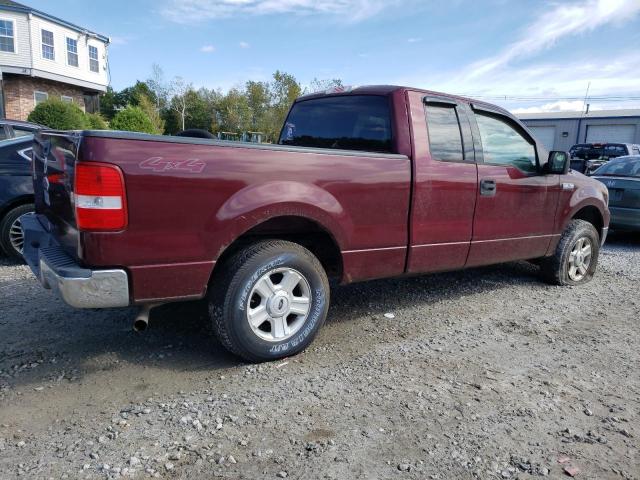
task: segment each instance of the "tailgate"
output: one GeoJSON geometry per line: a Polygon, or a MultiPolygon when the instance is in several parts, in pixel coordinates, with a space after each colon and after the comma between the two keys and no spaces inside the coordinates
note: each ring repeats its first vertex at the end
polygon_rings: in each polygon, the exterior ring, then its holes
{"type": "Polygon", "coordinates": [[[44,227],[52,234],[67,253],[76,259],[80,257],[79,236],[76,226],[73,195],[74,175],[74,167],[77,159],[81,136],[78,132],[68,132],[40,131],[34,139],[33,158],[33,177],[36,211],[44,222],[44,227]]]}

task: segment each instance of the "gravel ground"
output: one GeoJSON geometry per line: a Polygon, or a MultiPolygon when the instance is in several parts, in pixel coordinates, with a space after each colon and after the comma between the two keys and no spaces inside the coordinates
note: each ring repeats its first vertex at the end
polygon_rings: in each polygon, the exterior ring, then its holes
{"type": "Polygon", "coordinates": [[[602,253],[598,275],[589,285],[577,288],[549,287],[538,280],[536,267],[521,263],[406,279],[371,282],[334,289],[329,321],[308,351],[294,358],[258,366],[240,363],[208,337],[199,305],[169,305],[156,310],[144,335],[131,332],[132,310],[76,311],[40,288],[26,267],[0,261],[0,478],[152,478],[426,479],[507,478],[640,478],[640,298],[640,235],[613,236],[602,253]]]}

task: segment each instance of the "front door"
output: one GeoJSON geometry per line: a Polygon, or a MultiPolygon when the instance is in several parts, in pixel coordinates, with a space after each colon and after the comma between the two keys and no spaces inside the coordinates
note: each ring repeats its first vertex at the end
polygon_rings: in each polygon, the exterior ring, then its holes
{"type": "Polygon", "coordinates": [[[472,126],[482,145],[483,162],[478,163],[478,176],[479,184],[473,230],[473,236],[467,266],[475,266],[543,256],[546,252],[553,234],[555,214],[558,197],[558,175],[542,175],[535,142],[519,124],[509,117],[495,112],[475,110],[472,126]]]}

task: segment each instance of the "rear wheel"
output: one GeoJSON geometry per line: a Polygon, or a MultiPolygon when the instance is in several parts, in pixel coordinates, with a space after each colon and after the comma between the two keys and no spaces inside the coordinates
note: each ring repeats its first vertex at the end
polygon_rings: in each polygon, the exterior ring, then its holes
{"type": "Polygon", "coordinates": [[[18,260],[22,260],[22,255],[24,243],[24,235],[21,221],[23,216],[34,211],[34,204],[25,204],[14,208],[8,212],[0,222],[0,246],[8,257],[18,260]]]}
{"type": "Polygon", "coordinates": [[[583,220],[572,220],[563,233],[553,256],[543,259],[541,263],[541,273],[547,282],[558,285],[577,285],[589,282],[593,278],[597,265],[599,255],[600,239],[598,232],[592,224],[583,220]]]}
{"type": "Polygon", "coordinates": [[[209,310],[214,330],[223,345],[234,354],[253,362],[272,360],[296,354],[308,346],[325,320],[329,303],[329,286],[326,274],[318,259],[309,251],[299,245],[290,242],[275,240],[256,243],[248,247],[230,259],[223,267],[222,273],[215,278],[209,295],[209,310]]]}

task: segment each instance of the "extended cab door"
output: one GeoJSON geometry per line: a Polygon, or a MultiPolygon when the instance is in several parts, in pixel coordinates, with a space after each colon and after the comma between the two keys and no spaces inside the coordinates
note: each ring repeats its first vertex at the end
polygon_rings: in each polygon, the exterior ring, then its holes
{"type": "Polygon", "coordinates": [[[478,183],[471,128],[466,108],[449,97],[437,97],[408,91],[413,139],[413,175],[414,181],[410,221],[410,246],[407,267],[407,272],[414,273],[462,268],[466,262],[472,236],[473,219],[478,183]]]}
{"type": "Polygon", "coordinates": [[[558,197],[559,175],[544,175],[541,169],[538,149],[534,140],[517,121],[497,111],[486,110],[473,106],[472,126],[477,147],[476,153],[482,152],[482,158],[477,154],[479,184],[473,230],[473,236],[467,266],[476,266],[514,260],[540,257],[545,254],[554,231],[554,223],[558,197]]]}

